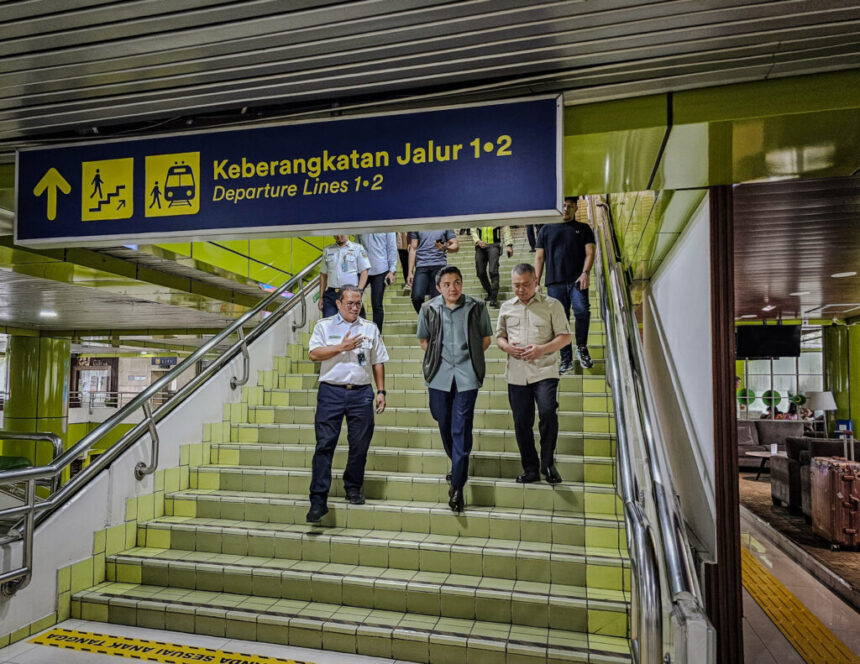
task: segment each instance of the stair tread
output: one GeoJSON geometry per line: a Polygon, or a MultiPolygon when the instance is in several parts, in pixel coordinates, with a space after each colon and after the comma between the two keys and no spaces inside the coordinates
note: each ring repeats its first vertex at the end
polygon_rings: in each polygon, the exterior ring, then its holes
{"type": "Polygon", "coordinates": [[[144,524],[148,527],[208,529],[220,531],[251,531],[300,537],[315,541],[325,538],[349,538],[364,541],[378,541],[397,542],[405,546],[433,545],[461,550],[467,548],[473,549],[514,551],[522,554],[563,555],[597,561],[622,563],[629,560],[627,554],[616,548],[587,546],[521,540],[505,540],[486,537],[476,537],[368,529],[340,527],[328,527],[310,524],[287,524],[211,518],[164,516],[154,518],[144,524]]]}
{"type": "MultiPolygon", "coordinates": [[[[551,512],[540,509],[477,505],[469,508],[469,515],[474,517],[485,516],[524,517],[546,519],[553,521],[587,522],[591,525],[618,525],[623,523],[623,516],[619,515],[614,518],[610,515],[601,513],[590,516],[571,511],[559,510],[551,512]]],[[[186,498],[239,498],[251,501],[262,501],[278,503],[308,505],[308,496],[303,494],[285,494],[245,491],[234,491],[219,489],[185,489],[165,494],[165,498],[179,499],[186,498]]],[[[392,500],[377,501],[368,500],[364,505],[354,505],[333,500],[329,502],[329,509],[340,507],[351,509],[397,509],[426,510],[450,516],[450,509],[441,503],[431,502],[392,500]]]]}
{"type": "MultiPolygon", "coordinates": [[[[232,424],[232,426],[248,428],[301,428],[306,429],[314,426],[313,423],[271,423],[248,423],[242,422],[232,424]]],[[[424,431],[438,432],[438,426],[418,426],[386,425],[376,425],[373,431],[404,431],[408,432],[415,431],[426,432],[424,431]]],[[[615,433],[600,432],[558,431],[558,437],[587,437],[611,439],[615,439],[615,433]]],[[[481,427],[475,427],[474,431],[490,435],[504,434],[514,437],[516,433],[511,429],[505,429],[481,427]]]]}
{"type": "Polygon", "coordinates": [[[414,641],[417,636],[424,636],[428,639],[467,639],[494,643],[508,651],[515,651],[520,646],[530,651],[551,649],[553,656],[588,656],[591,662],[621,663],[629,661],[629,642],[624,638],[553,629],[388,611],[321,603],[260,597],[248,595],[168,588],[135,584],[105,582],[73,595],[75,600],[87,603],[106,604],[136,608],[141,601],[152,609],[183,613],[202,612],[209,616],[243,615],[258,616],[260,621],[277,618],[295,620],[296,628],[356,630],[387,634],[391,639],[404,638],[414,641]]]}
{"type": "Polygon", "coordinates": [[[436,586],[441,590],[446,587],[454,587],[505,591],[517,595],[543,595],[551,602],[553,598],[578,599],[609,605],[625,605],[630,603],[630,591],[592,588],[554,583],[544,583],[483,576],[418,571],[336,563],[324,563],[318,569],[310,570],[309,561],[294,559],[247,556],[143,547],[135,547],[107,557],[109,561],[125,565],[130,561],[155,560],[189,566],[200,564],[222,567],[259,568],[270,570],[292,570],[306,574],[355,579],[369,579],[419,583],[436,586]]]}
{"type": "MultiPolygon", "coordinates": [[[[196,466],[197,470],[213,471],[232,470],[254,473],[289,473],[310,474],[312,469],[304,467],[297,468],[278,466],[262,466],[224,465],[210,463],[196,466]]],[[[366,470],[365,477],[375,477],[407,479],[414,479],[419,481],[435,483],[448,483],[443,476],[417,474],[413,472],[382,471],[366,470]]],[[[578,489],[591,490],[602,493],[616,493],[614,485],[580,481],[566,481],[559,484],[546,486],[552,486],[554,490],[578,489]]],[[[543,486],[539,483],[524,485],[512,479],[484,476],[469,476],[469,483],[487,484],[500,484],[523,488],[543,486]]],[[[339,477],[342,473],[342,469],[332,468],[332,477],[339,477]]]]}
{"type": "MultiPolygon", "coordinates": [[[[311,446],[306,444],[286,443],[266,443],[262,442],[254,443],[224,442],[222,443],[212,443],[212,448],[237,449],[275,449],[299,451],[307,450],[311,446]]],[[[388,454],[386,455],[406,454],[418,456],[426,456],[447,457],[444,450],[433,448],[412,448],[396,446],[384,446],[382,447],[371,447],[367,453],[388,454]]],[[[571,463],[582,463],[611,464],[615,461],[614,457],[590,455],[570,455],[557,453],[555,457],[556,461],[563,461],[571,463]]],[[[489,451],[472,450],[470,457],[502,458],[506,459],[519,460],[521,455],[517,452],[489,451]]]]}

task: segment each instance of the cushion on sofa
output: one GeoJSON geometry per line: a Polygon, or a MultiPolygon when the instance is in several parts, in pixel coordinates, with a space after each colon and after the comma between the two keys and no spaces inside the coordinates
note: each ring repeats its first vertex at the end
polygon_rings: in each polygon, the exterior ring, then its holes
{"type": "Polygon", "coordinates": [[[798,438],[803,436],[803,421],[781,420],[756,420],[755,423],[757,430],[759,444],[768,447],[772,444],[785,445],[786,438],[791,437],[796,437],[798,438]]]}
{"type": "Polygon", "coordinates": [[[737,440],[738,446],[758,446],[759,444],[755,421],[749,420],[737,420],[737,440]]]}

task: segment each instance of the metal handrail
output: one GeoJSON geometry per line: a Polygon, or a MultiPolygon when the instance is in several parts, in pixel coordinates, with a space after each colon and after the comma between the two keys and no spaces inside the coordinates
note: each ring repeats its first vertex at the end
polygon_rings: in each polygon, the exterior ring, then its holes
{"type": "MultiPolygon", "coordinates": [[[[141,437],[177,407],[211,376],[240,352],[243,345],[254,341],[317,287],[318,278],[303,286],[304,279],[314,271],[322,259],[318,258],[254,307],[206,342],[169,372],[160,378],[74,445],[49,464],[40,467],[0,472],[0,485],[58,477],[62,471],[137,409],[149,404],[150,399],[219,344],[250,322],[253,317],[279,300],[283,294],[298,284],[298,295],[283,301],[244,338],[234,343],[203,371],[186,384],[157,409],[146,417],[66,484],[41,503],[5,509],[0,512],[2,517],[23,516],[25,521],[23,537],[25,551],[32,551],[33,528],[64,504],[141,437]]],[[[28,583],[32,565],[0,574],[0,583],[5,582],[2,591],[9,595],[28,583]]],[[[153,463],[157,461],[157,445],[153,450],[153,463]]]]}
{"type": "Polygon", "coordinates": [[[614,392],[617,448],[617,482],[624,507],[628,548],[630,553],[632,590],[631,599],[631,637],[634,659],[637,664],[657,664],[662,661],[663,635],[662,606],[659,570],[652,528],[639,497],[639,488],[633,468],[630,442],[628,438],[628,425],[633,419],[627,411],[627,403],[621,394],[624,384],[618,358],[621,347],[615,321],[609,303],[603,255],[610,253],[598,242],[595,268],[599,302],[608,340],[608,352],[606,356],[609,382],[614,392]]]}
{"type": "MultiPolygon", "coordinates": [[[[602,217],[596,213],[593,196],[587,198],[597,234],[600,257],[598,264],[602,278],[597,279],[601,305],[612,352],[608,356],[616,405],[619,486],[624,502],[635,575],[641,577],[634,586],[640,594],[641,606],[634,602],[634,610],[646,615],[635,616],[633,623],[640,633],[634,654],[639,662],[652,663],[663,662],[663,633],[659,578],[665,579],[676,614],[682,623],[693,617],[710,626],[706,617],[677,500],[651,393],[646,387],[650,385],[627,282],[615,250],[608,207],[602,202],[596,204],[606,212],[602,217]],[[638,485],[630,454],[631,447],[626,428],[632,425],[641,432],[660,537],[655,537],[642,503],[644,496],[638,485]],[[659,539],[664,570],[660,576],[660,562],[657,556],[655,539],[659,539]],[[625,388],[632,390],[633,403],[630,409],[622,392],[625,388]],[[627,371],[622,378],[621,359],[627,371]],[[607,290],[612,294],[611,306],[607,290]]],[[[713,653],[699,653],[698,662],[712,662],[713,653]]]]}

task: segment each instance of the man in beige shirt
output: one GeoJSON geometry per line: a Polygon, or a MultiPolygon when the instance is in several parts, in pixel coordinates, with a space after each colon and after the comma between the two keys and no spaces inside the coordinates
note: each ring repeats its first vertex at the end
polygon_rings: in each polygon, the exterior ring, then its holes
{"type": "Polygon", "coordinates": [[[563,481],[555,466],[554,456],[558,433],[557,399],[559,350],[571,342],[571,332],[568,319],[561,302],[536,291],[538,283],[533,265],[522,263],[512,269],[512,284],[515,297],[503,303],[499,312],[496,336],[499,347],[509,355],[505,375],[515,428],[515,433],[524,472],[516,478],[516,482],[527,483],[539,481],[541,472],[552,485],[563,481]],[[535,402],[539,413],[540,457],[536,453],[533,429],[535,416],[535,402]]]}

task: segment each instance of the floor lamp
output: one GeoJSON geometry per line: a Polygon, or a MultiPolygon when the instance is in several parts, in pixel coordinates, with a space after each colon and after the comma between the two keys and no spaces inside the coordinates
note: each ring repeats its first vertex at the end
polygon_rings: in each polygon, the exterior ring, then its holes
{"type": "Polygon", "coordinates": [[[814,412],[821,411],[824,413],[824,437],[827,438],[827,430],[826,413],[829,411],[834,411],[838,409],[833,395],[831,391],[823,391],[821,392],[808,392],[806,407],[810,409],[814,412]]]}

